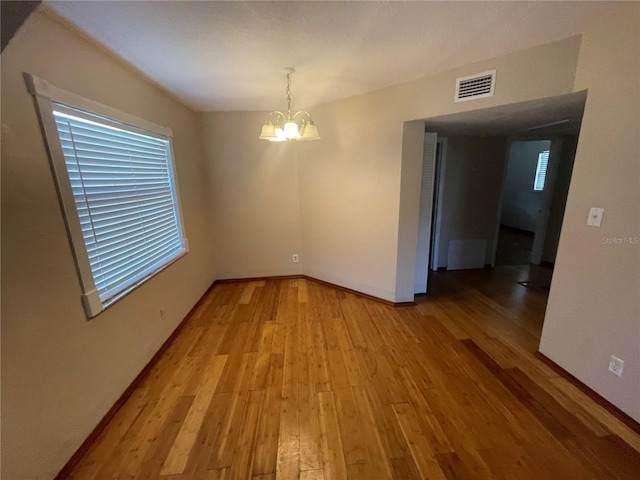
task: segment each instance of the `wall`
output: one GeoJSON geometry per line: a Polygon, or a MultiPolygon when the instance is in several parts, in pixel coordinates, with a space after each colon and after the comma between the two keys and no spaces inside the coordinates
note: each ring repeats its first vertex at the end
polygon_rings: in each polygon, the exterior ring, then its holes
{"type": "Polygon", "coordinates": [[[2,53],[2,398],[3,478],[14,480],[52,479],[214,280],[209,208],[196,115],[145,81],[139,75],[45,14],[42,5],[25,23],[2,53]],[[173,129],[175,158],[184,219],[191,252],[95,318],[87,322],[80,300],[80,288],[33,102],[24,85],[22,71],[35,74],[66,90],[173,129]],[[166,309],[166,320],[161,320],[159,309],[166,309]]]}
{"type": "MultiPolygon", "coordinates": [[[[305,144],[306,156],[301,158],[298,166],[300,174],[300,201],[305,274],[366,293],[393,300],[395,288],[396,240],[398,224],[399,171],[398,164],[401,147],[403,124],[397,117],[395,122],[383,121],[385,115],[370,104],[366,96],[361,96],[311,109],[322,140],[305,144]]],[[[416,138],[422,142],[422,133],[417,133],[415,125],[412,130],[416,138]]],[[[417,241],[417,224],[413,242],[417,241]]]]}
{"type": "Polygon", "coordinates": [[[323,140],[310,146],[307,158],[299,163],[302,240],[305,251],[304,272],[315,277],[397,302],[413,300],[413,287],[419,189],[422,136],[403,126],[405,122],[451,113],[570,93],[572,89],[580,41],[580,37],[572,37],[565,40],[522,51],[502,57],[477,63],[419,80],[311,108],[323,140]],[[495,96],[467,102],[453,103],[456,77],[494,69],[499,70],[495,96]]]}
{"type": "Polygon", "coordinates": [[[305,148],[313,143],[276,143],[257,139],[260,129],[266,118],[266,113],[262,112],[200,113],[201,131],[204,144],[209,183],[210,201],[214,207],[213,218],[215,228],[213,233],[218,278],[240,278],[300,274],[305,259],[301,247],[301,235],[297,163],[305,160],[305,148]],[[296,253],[300,255],[300,263],[293,263],[291,256],[296,253]]]}
{"type": "Polygon", "coordinates": [[[450,240],[476,240],[485,239],[487,243],[484,265],[491,264],[498,219],[498,213],[507,149],[507,137],[487,137],[449,136],[448,142],[443,190],[442,216],[440,232],[440,248],[438,262],[438,266],[447,266],[450,240]]]}
{"type": "Polygon", "coordinates": [[[535,232],[542,198],[542,192],[534,192],[533,183],[536,172],[539,153],[550,148],[550,141],[516,141],[511,143],[503,194],[501,219],[500,224],[528,231],[535,232]]]}
{"type": "Polygon", "coordinates": [[[617,5],[584,33],[574,90],[589,88],[576,156],[540,347],[540,351],[640,422],[640,246],[636,240],[640,235],[640,165],[638,159],[640,140],[640,4],[634,2],[617,5]],[[590,207],[601,207],[605,209],[602,225],[599,229],[585,225],[590,207]],[[607,371],[609,356],[613,354],[626,361],[622,379],[607,371]],[[607,239],[629,238],[632,243],[607,243],[607,239]]]}

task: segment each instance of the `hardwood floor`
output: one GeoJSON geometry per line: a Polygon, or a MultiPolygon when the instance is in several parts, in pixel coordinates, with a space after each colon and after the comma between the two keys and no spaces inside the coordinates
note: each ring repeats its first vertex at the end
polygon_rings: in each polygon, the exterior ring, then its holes
{"type": "Polygon", "coordinates": [[[433,295],[418,297],[416,306],[395,308],[308,280],[274,280],[216,285],[193,313],[178,336],[78,464],[69,479],[252,479],[256,480],[401,479],[501,479],[505,480],[640,479],[640,437],[535,357],[546,300],[545,290],[524,287],[516,282],[548,276],[543,269],[529,271],[529,267],[503,267],[487,272],[443,272],[431,277],[433,295]]]}

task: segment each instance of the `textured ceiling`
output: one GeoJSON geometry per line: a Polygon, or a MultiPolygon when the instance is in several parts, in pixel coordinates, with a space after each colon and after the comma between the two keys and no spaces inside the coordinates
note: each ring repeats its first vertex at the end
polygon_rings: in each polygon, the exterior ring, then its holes
{"type": "Polygon", "coordinates": [[[582,2],[232,2],[51,1],[46,3],[59,14],[197,111],[232,110],[269,110],[283,107],[285,81],[280,70],[288,66],[296,68],[292,86],[294,107],[310,106],[404,82],[473,62],[568,37],[583,30],[585,25],[607,7],[606,3],[582,2]]]}

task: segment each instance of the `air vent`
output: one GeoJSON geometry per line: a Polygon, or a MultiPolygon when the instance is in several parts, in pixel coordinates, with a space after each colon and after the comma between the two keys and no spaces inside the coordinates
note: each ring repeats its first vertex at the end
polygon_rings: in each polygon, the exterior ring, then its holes
{"type": "Polygon", "coordinates": [[[496,74],[496,70],[492,70],[470,76],[457,78],[456,83],[455,102],[457,102],[493,96],[494,92],[496,74]]]}

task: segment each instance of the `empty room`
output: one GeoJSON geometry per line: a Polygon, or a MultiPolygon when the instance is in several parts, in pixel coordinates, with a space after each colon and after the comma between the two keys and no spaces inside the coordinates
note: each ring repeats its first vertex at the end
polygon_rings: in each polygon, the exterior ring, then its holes
{"type": "Polygon", "coordinates": [[[157,1],[2,1],[1,73],[1,478],[7,480],[214,480],[500,479],[505,480],[640,479],[640,2],[157,1]]]}

